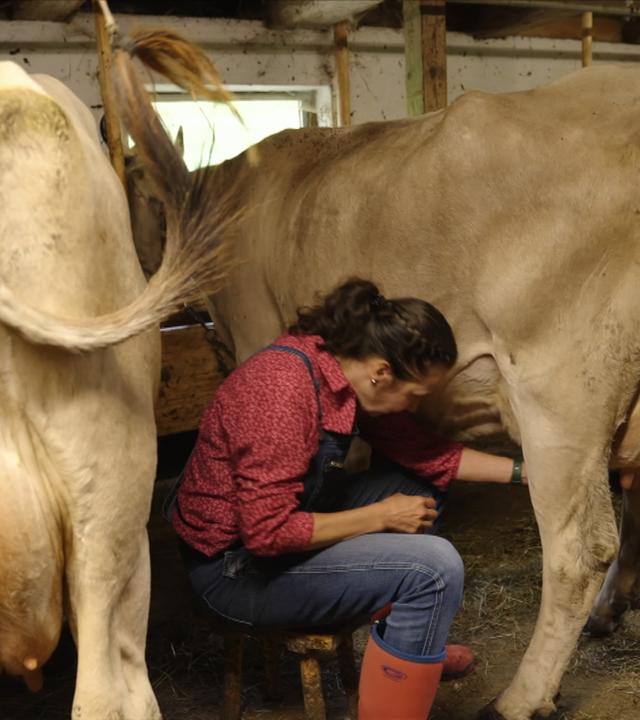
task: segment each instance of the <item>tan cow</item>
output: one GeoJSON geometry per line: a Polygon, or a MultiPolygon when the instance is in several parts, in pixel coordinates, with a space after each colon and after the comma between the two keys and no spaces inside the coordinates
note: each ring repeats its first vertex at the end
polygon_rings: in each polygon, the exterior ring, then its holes
{"type": "MultiPolygon", "coordinates": [[[[522,445],[529,470],[530,489],[544,549],[542,605],[534,634],[514,679],[485,717],[525,720],[537,712],[548,716],[573,649],[618,544],[607,478],[612,441],[636,402],[640,378],[640,85],[640,70],[595,66],[533,91],[495,95],[470,93],[445,110],[413,120],[371,124],[349,128],[286,131],[259,144],[260,166],[252,170],[243,157],[206,171],[222,184],[243,175],[242,215],[232,234],[242,261],[215,300],[220,326],[241,360],[277,335],[299,305],[351,274],[380,280],[389,296],[417,295],[436,304],[453,323],[461,355],[444,393],[424,410],[443,429],[468,442],[488,436],[508,438],[522,445]]],[[[640,445],[632,422],[625,465],[638,468],[640,445]]]]}
{"type": "MultiPolygon", "coordinates": [[[[167,206],[168,238],[164,262],[151,284],[147,285],[134,252],[125,192],[101,150],[90,112],[69,90],[51,78],[31,78],[15,63],[0,64],[0,670],[23,676],[33,690],[41,684],[40,670],[57,644],[63,613],[68,617],[78,646],[78,670],[72,717],[76,720],[154,720],[161,717],[148,679],[144,655],[149,586],[149,565],[146,530],[156,459],[156,436],[153,405],[159,374],[159,319],[177,304],[197,294],[199,284],[215,284],[224,270],[223,247],[216,239],[216,217],[202,212],[201,193],[209,194],[204,184],[193,183],[156,119],[126,55],[120,52],[116,61],[125,118],[134,138],[151,164],[159,195],[167,206]]],[[[168,36],[150,34],[130,46],[137,51],[184,54],[187,48],[168,36]]],[[[209,68],[189,50],[190,73],[209,68]]]]}

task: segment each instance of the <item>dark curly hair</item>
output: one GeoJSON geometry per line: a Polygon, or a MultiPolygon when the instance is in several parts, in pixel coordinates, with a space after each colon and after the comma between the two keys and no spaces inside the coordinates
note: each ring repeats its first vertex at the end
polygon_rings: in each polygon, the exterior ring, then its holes
{"type": "Polygon", "coordinates": [[[416,380],[423,376],[432,365],[453,366],[457,358],[457,349],[452,330],[444,316],[431,303],[415,298],[386,299],[374,283],[360,278],[352,278],[318,300],[316,305],[297,309],[297,320],[289,329],[289,333],[319,335],[324,341],[320,347],[336,355],[359,360],[374,355],[384,358],[389,364],[395,376],[402,380],[416,380]]]}

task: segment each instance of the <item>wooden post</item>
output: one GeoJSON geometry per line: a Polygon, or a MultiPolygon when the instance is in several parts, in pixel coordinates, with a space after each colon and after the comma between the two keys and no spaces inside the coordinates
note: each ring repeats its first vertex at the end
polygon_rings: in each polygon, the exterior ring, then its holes
{"type": "Polygon", "coordinates": [[[283,697],[281,686],[279,642],[280,638],[274,634],[268,634],[262,640],[264,663],[266,687],[266,695],[270,701],[281,701],[283,697]]]}
{"type": "Polygon", "coordinates": [[[349,126],[351,122],[350,76],[348,37],[350,26],[349,21],[344,21],[334,25],[335,56],[337,87],[339,114],[339,126],[349,126]]]}
{"type": "Polygon", "coordinates": [[[244,649],[244,636],[239,633],[226,633],[224,637],[224,669],[223,692],[223,706],[220,715],[223,720],[240,720],[242,715],[242,669],[244,649]]]}
{"type": "Polygon", "coordinates": [[[423,65],[423,83],[425,102],[425,112],[429,112],[447,107],[446,41],[446,0],[431,0],[422,4],[422,43],[423,65]]]}
{"type": "Polygon", "coordinates": [[[300,669],[305,715],[308,720],[325,720],[326,716],[326,709],[323,694],[320,667],[317,657],[312,652],[300,658],[300,669]]]}
{"type": "Polygon", "coordinates": [[[98,0],[93,0],[93,5],[95,16],[97,50],[99,63],[98,75],[99,79],[105,119],[107,141],[111,162],[126,191],[126,182],[124,158],[120,121],[116,110],[114,90],[111,75],[112,55],[110,38],[107,30],[106,21],[98,0]]]}
{"type": "Polygon", "coordinates": [[[337,650],[338,657],[341,676],[348,703],[348,720],[357,720],[358,716],[358,674],[356,669],[354,657],[352,635],[348,632],[342,637],[342,641],[337,650]]]}
{"type": "Polygon", "coordinates": [[[408,114],[412,116],[444,108],[447,104],[446,47],[446,0],[403,0],[403,7],[405,42],[405,68],[407,103],[408,114]]]}
{"type": "Polygon", "coordinates": [[[404,38],[405,46],[405,81],[407,112],[409,116],[416,116],[424,113],[424,107],[422,57],[422,30],[420,4],[414,0],[403,0],[403,9],[404,38]]]}
{"type": "Polygon", "coordinates": [[[593,13],[589,11],[590,12],[583,12],[581,18],[581,30],[582,52],[582,66],[585,67],[591,65],[592,61],[592,50],[593,28],[593,13]]]}

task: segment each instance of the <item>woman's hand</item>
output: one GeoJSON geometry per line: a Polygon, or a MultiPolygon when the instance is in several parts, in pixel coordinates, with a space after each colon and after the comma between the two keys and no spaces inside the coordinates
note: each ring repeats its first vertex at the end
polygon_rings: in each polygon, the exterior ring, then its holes
{"type": "Polygon", "coordinates": [[[397,493],[380,502],[381,509],[383,513],[383,522],[385,530],[394,532],[411,533],[420,533],[431,528],[438,515],[435,499],[429,497],[406,495],[397,493]]]}
{"type": "Polygon", "coordinates": [[[398,493],[378,502],[359,508],[331,513],[313,513],[314,525],[312,536],[306,549],[311,550],[326,547],[342,540],[368,533],[376,533],[388,531],[415,534],[423,532],[431,527],[438,515],[435,500],[419,496],[406,495],[398,493]]]}

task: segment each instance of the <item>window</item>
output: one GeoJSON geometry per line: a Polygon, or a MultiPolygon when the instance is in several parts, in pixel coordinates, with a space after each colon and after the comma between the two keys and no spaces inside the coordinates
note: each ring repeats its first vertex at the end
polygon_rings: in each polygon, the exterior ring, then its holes
{"type": "Polygon", "coordinates": [[[234,105],[242,118],[242,123],[224,103],[191,101],[186,95],[169,91],[164,93],[161,86],[157,86],[154,105],[171,137],[176,138],[179,128],[183,129],[185,163],[190,170],[206,165],[217,164],[242,152],[248,147],[273,134],[285,129],[330,124],[330,93],[322,88],[290,90],[231,88],[236,98],[234,105]]]}

